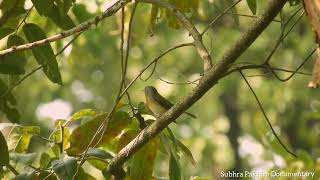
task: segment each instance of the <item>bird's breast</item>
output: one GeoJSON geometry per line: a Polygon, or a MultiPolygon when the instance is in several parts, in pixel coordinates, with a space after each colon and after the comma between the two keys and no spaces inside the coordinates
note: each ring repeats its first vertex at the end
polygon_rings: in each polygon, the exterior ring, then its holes
{"type": "Polygon", "coordinates": [[[156,116],[161,116],[164,112],[168,111],[167,110],[154,100],[148,97],[146,97],[146,103],[148,107],[156,116]]]}

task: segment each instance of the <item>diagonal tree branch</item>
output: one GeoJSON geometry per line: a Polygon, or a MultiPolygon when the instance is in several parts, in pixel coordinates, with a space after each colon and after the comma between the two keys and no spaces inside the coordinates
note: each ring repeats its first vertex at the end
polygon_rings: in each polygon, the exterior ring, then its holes
{"type": "MultiPolygon", "coordinates": [[[[221,59],[217,65],[212,68],[205,73],[203,77],[193,91],[186,97],[181,100],[177,103],[159,118],[153,124],[146,128],[134,139],[115,156],[109,164],[108,171],[112,173],[121,166],[136,152],[145,144],[160,133],[160,132],[176,119],[185,111],[189,108],[196,102],[211,88],[221,79],[223,75],[229,68],[232,63],[236,61],[239,56],[247,49],[270,23],[280,11],[286,2],[288,0],[271,0],[268,7],[261,17],[257,18],[254,22],[242,36],[235,43],[231,48],[226,51],[221,59]]],[[[151,0],[142,0],[146,2],[151,2],[151,0]]],[[[155,0],[154,2],[159,1],[155,0]]]]}

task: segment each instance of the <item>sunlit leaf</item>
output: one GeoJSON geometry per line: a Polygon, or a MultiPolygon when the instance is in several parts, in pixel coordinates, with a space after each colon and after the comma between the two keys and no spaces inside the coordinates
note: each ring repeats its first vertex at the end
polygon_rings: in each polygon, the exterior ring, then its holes
{"type": "MultiPolygon", "coordinates": [[[[53,83],[57,83],[61,85],[62,85],[62,81],[57,61],[55,57],[54,53],[50,44],[47,44],[47,45],[35,48],[32,49],[33,54],[39,64],[43,66],[43,70],[46,75],[53,83]]],[[[23,26],[23,31],[27,38],[29,42],[33,42],[38,40],[45,39],[46,37],[45,33],[38,25],[29,23],[23,26]]]]}
{"type": "Polygon", "coordinates": [[[67,146],[69,141],[70,135],[70,131],[68,127],[56,126],[56,128],[51,134],[49,137],[49,139],[55,142],[61,143],[62,139],[60,138],[63,138],[63,143],[62,141],[63,145],[63,151],[67,146]],[[63,137],[60,136],[62,135],[63,137]],[[62,132],[63,130],[63,134],[62,132]]]}
{"type": "MultiPolygon", "coordinates": [[[[73,131],[70,137],[70,148],[67,149],[67,153],[70,155],[74,155],[82,153],[86,148],[89,144],[91,140],[98,128],[103,122],[106,118],[108,114],[109,113],[104,113],[83,124],[77,128],[73,131]],[[81,141],[78,140],[81,139],[81,141]]],[[[105,132],[98,145],[99,146],[107,145],[111,143],[111,141],[121,133],[123,129],[129,125],[131,119],[128,113],[120,111],[117,112],[116,111],[108,124],[108,127],[105,132]]],[[[99,140],[101,136],[97,136],[99,137],[96,137],[92,144],[96,144],[98,140],[99,140]]]]}
{"type": "Polygon", "coordinates": [[[17,153],[25,153],[28,149],[31,137],[33,136],[29,134],[22,134],[14,150],[17,153]]]}
{"type": "Polygon", "coordinates": [[[48,152],[51,157],[56,157],[56,158],[60,157],[61,152],[60,148],[58,144],[55,144],[51,146],[49,150],[49,152],[48,152]]]}
{"type": "Polygon", "coordinates": [[[2,133],[1,132],[0,130],[0,158],[1,156],[0,161],[0,166],[4,166],[8,164],[9,164],[9,155],[7,143],[2,133]]]}
{"type": "Polygon", "coordinates": [[[10,150],[14,150],[14,152],[21,153],[22,153],[26,152],[29,146],[30,140],[32,136],[36,134],[39,135],[40,133],[40,127],[34,126],[27,126],[13,125],[9,125],[11,126],[7,126],[7,128],[11,128],[10,133],[7,138],[9,151],[10,150]]]}
{"type": "Polygon", "coordinates": [[[71,119],[74,121],[80,120],[86,117],[92,117],[92,118],[96,116],[96,112],[92,109],[83,109],[79,111],[72,115],[71,119]]]}
{"type": "Polygon", "coordinates": [[[130,178],[132,179],[147,180],[151,179],[154,165],[160,141],[159,137],[156,137],[147,144],[136,153],[134,155],[132,158],[131,166],[130,171],[130,178]]]}
{"type": "Polygon", "coordinates": [[[51,161],[51,156],[47,153],[42,153],[40,159],[40,167],[42,168],[46,168],[50,165],[51,161]]]}

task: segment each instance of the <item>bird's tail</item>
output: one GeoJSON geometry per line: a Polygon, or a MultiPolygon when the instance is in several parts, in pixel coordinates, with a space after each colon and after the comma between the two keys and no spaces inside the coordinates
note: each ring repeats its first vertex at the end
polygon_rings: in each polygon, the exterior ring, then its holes
{"type": "Polygon", "coordinates": [[[198,118],[196,116],[190,113],[186,112],[184,112],[184,113],[193,118],[198,118]]]}

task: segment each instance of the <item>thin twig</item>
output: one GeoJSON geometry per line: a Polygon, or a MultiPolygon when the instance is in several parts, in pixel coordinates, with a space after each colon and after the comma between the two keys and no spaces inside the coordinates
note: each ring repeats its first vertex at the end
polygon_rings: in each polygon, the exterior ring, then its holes
{"type": "Polygon", "coordinates": [[[197,85],[197,83],[195,83],[201,79],[201,78],[202,77],[196,79],[196,80],[185,82],[172,82],[165,80],[161,78],[159,78],[159,80],[164,82],[168,84],[179,85],[189,85],[194,84],[192,85],[197,85]]]}
{"type": "Polygon", "coordinates": [[[239,71],[244,80],[252,93],[254,95],[255,99],[257,102],[261,111],[267,122],[273,134],[276,138],[279,143],[284,149],[287,152],[293,156],[297,158],[297,155],[287,148],[278,136],[273,127],[268,117],[265,112],[263,107],[262,106],[258,97],[248,81],[242,72],[243,71],[239,71]]]}
{"type": "Polygon", "coordinates": [[[22,24],[26,23],[26,18],[28,17],[32,10],[34,6],[32,4],[32,6],[27,12],[27,13],[23,19],[19,24],[16,29],[16,33],[17,33],[22,24]]]}
{"type": "Polygon", "coordinates": [[[221,13],[212,20],[206,28],[202,31],[201,36],[203,36],[208,29],[222,17],[224,17],[222,16],[228,13],[228,11],[229,11],[233,8],[239,3],[243,0],[239,0],[237,1],[227,8],[221,13]]]}
{"type": "Polygon", "coordinates": [[[305,12],[303,11],[300,15],[299,17],[287,32],[285,34],[285,30],[288,25],[293,18],[301,9],[301,8],[297,9],[293,14],[287,21],[284,25],[283,30],[282,30],[280,35],[274,47],[270,53],[269,54],[265,61],[265,64],[268,64],[271,59],[271,58],[280,45],[282,41],[286,38],[295,26],[301,19],[303,16],[305,12]]]}
{"type": "MultiPolygon", "coordinates": [[[[252,18],[256,18],[255,19],[260,17],[255,15],[250,15],[237,13],[227,12],[226,14],[236,15],[244,17],[252,18]]],[[[273,22],[277,22],[279,23],[282,21],[275,19],[274,18],[273,22]]]]}
{"type": "MultiPolygon", "coordinates": [[[[315,47],[311,52],[304,60],[297,68],[293,73],[286,78],[283,78],[283,79],[280,77],[279,76],[274,70],[273,68],[269,68],[274,76],[280,81],[284,82],[290,80],[304,65],[311,57],[317,49],[317,47],[315,47]]],[[[269,65],[268,67],[270,67],[269,65]]]]}
{"type": "Polygon", "coordinates": [[[183,47],[189,46],[193,46],[195,44],[191,43],[183,43],[185,44],[180,44],[170,48],[165,51],[155,58],[141,70],[140,71],[136,76],[128,85],[121,93],[120,96],[123,96],[125,93],[136,81],[151,65],[155,63],[164,56],[170,52],[176,49],[183,47]]]}
{"type": "Polygon", "coordinates": [[[17,176],[19,175],[19,173],[12,165],[8,164],[6,166],[11,172],[17,176]]]}

